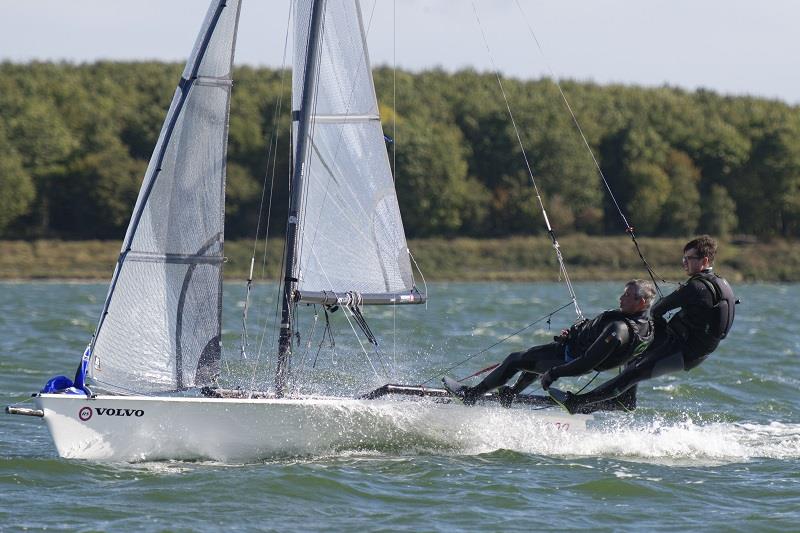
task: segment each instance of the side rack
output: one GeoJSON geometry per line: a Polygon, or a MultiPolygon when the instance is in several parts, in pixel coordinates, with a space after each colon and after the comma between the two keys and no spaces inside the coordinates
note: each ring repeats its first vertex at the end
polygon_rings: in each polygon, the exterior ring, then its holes
{"type": "MultiPolygon", "coordinates": [[[[424,397],[439,399],[453,400],[453,396],[449,392],[442,388],[431,388],[420,386],[393,384],[386,384],[359,397],[359,399],[366,399],[370,400],[392,395],[424,397]]],[[[522,394],[514,396],[512,403],[531,405],[543,407],[549,407],[558,405],[549,396],[522,394]]],[[[481,402],[494,402],[504,404],[508,403],[506,398],[502,398],[497,394],[487,394],[478,400],[481,402]]]]}
{"type": "MultiPolygon", "coordinates": [[[[443,388],[430,388],[422,386],[391,384],[386,384],[359,397],[359,399],[370,400],[394,395],[399,396],[408,396],[425,397],[443,401],[453,401],[453,396],[443,388]]],[[[558,407],[558,405],[550,396],[529,394],[519,394],[510,399],[492,392],[478,399],[479,403],[494,402],[507,407],[514,404],[520,404],[542,408],[549,407],[558,407]]],[[[616,399],[586,405],[580,413],[585,414],[600,411],[633,411],[636,407],[636,391],[635,387],[616,399]]]]}

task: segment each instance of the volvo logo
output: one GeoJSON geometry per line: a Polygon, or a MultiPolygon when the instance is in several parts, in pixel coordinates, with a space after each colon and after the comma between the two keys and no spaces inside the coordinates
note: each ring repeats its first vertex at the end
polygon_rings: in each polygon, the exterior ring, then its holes
{"type": "Polygon", "coordinates": [[[135,417],[141,417],[144,415],[144,411],[140,409],[121,409],[98,407],[94,409],[94,413],[91,407],[84,407],[79,410],[79,418],[83,421],[87,421],[92,418],[93,414],[96,414],[100,416],[135,417]]]}

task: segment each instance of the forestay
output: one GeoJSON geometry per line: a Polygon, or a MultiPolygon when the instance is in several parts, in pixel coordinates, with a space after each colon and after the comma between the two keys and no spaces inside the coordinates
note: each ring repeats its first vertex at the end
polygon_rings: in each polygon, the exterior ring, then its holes
{"type": "MultiPolygon", "coordinates": [[[[297,266],[293,275],[298,280],[297,287],[302,301],[320,301],[328,303],[348,292],[358,292],[365,296],[362,303],[415,303],[423,300],[415,290],[407,246],[380,120],[366,45],[364,27],[358,0],[327,0],[324,7],[314,104],[310,119],[310,145],[303,172],[303,187],[298,217],[297,266]]],[[[294,80],[293,87],[293,128],[296,146],[301,105],[312,0],[298,1],[295,14],[294,80]]]]}
{"type": "Polygon", "coordinates": [[[240,7],[240,0],[221,0],[212,3],[174,96],[144,178],[91,350],[90,376],[105,389],[143,393],[173,390],[209,383],[217,373],[220,356],[225,167],[232,61],[240,7]]]}

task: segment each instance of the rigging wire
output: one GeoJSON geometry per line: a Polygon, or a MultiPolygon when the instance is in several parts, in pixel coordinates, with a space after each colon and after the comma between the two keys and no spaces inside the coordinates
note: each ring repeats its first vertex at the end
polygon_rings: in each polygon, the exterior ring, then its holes
{"type": "MultiPolygon", "coordinates": [[[[300,362],[299,369],[297,373],[298,377],[302,377],[304,375],[306,363],[308,358],[319,318],[319,310],[317,305],[313,305],[314,310],[313,319],[311,330],[307,336],[305,343],[305,349],[300,358],[300,362]]],[[[323,342],[325,332],[323,330],[323,342]]]]}
{"type": "Polygon", "coordinates": [[[495,369],[502,363],[498,362],[490,365],[474,373],[463,378],[457,380],[459,383],[480,375],[495,369]]]}
{"type": "Polygon", "coordinates": [[[425,293],[425,305],[426,311],[428,304],[428,290],[426,281],[423,273],[416,260],[411,252],[409,248],[406,249],[417,271],[422,279],[425,293]]]}
{"type": "MultiPolygon", "coordinates": [[[[262,186],[262,191],[253,253],[251,257],[250,275],[247,284],[245,306],[243,313],[243,341],[241,349],[244,356],[247,343],[247,312],[252,282],[254,261],[259,235],[267,177],[270,173],[270,157],[272,157],[272,166],[266,225],[265,232],[264,249],[261,268],[261,278],[265,278],[270,223],[274,192],[274,184],[277,173],[277,154],[279,143],[279,118],[282,107],[286,73],[286,61],[294,7],[290,7],[287,17],[281,68],[280,86],[278,99],[273,116],[273,128],[269,148],[265,174],[262,186]],[[272,137],[275,139],[273,152],[272,137]]],[[[250,385],[248,389],[252,395],[254,389],[257,373],[269,324],[269,317],[265,315],[262,330],[259,336],[259,341],[250,385]]],[[[277,325],[277,309],[273,319],[273,326],[277,325]]],[[[289,149],[291,153],[291,134],[289,134],[289,149]]],[[[279,292],[276,296],[276,302],[280,301],[279,292]]],[[[281,268],[282,273],[284,260],[282,257],[281,268]]],[[[276,289],[280,292],[280,283],[276,289]]]]}
{"type": "MultiPolygon", "coordinates": [[[[393,182],[396,182],[396,174],[397,170],[396,161],[396,143],[397,139],[396,135],[397,99],[397,68],[396,53],[397,33],[396,20],[397,22],[396,12],[397,0],[393,0],[392,8],[393,12],[392,22],[393,26],[392,33],[392,58],[393,68],[392,91],[392,136],[393,142],[391,143],[392,155],[392,170],[391,174],[393,182]]],[[[392,304],[393,312],[393,362],[394,368],[397,368],[397,303],[392,304]]]]}
{"type": "Polygon", "coordinates": [[[250,263],[249,275],[247,281],[244,307],[242,317],[242,328],[241,351],[242,358],[246,358],[246,349],[249,344],[247,327],[250,296],[252,287],[255,259],[259,240],[261,223],[264,216],[264,205],[267,188],[267,181],[269,177],[269,192],[267,204],[266,222],[261,277],[263,278],[265,273],[271,216],[274,193],[274,185],[277,167],[277,155],[280,137],[279,119],[283,103],[283,92],[285,84],[286,71],[285,67],[288,46],[289,28],[291,17],[291,9],[290,9],[285,36],[278,98],[273,113],[273,127],[271,131],[265,171],[262,183],[262,190],[259,205],[257,223],[250,263]]]}
{"type": "MultiPolygon", "coordinates": [[[[283,279],[277,284],[277,293],[273,325],[277,326],[281,306],[283,302],[283,298],[286,297],[285,293],[282,289],[287,280],[283,279]]],[[[285,234],[283,251],[281,265],[281,274],[282,276],[286,265],[286,254],[289,238],[288,232],[289,226],[287,223],[285,234]]],[[[291,178],[293,170],[291,164],[293,152],[293,146],[290,150],[289,189],[288,187],[289,194],[291,197],[291,178]]],[[[277,327],[273,327],[272,345],[274,349],[278,339],[277,327]]],[[[251,389],[255,387],[255,380],[257,369],[257,363],[254,367],[251,389]]],[[[309,136],[313,136],[313,131],[315,124],[312,120],[309,136]]],[[[309,30],[306,41],[306,46],[308,48],[311,36],[309,30]]],[[[321,22],[324,32],[325,16],[325,11],[323,8],[323,18],[321,22]]],[[[264,334],[261,341],[266,336],[267,324],[265,321],[264,328],[264,334]]],[[[316,93],[313,98],[315,110],[317,100],[316,93]]],[[[294,323],[295,308],[292,313],[292,323],[294,323]]],[[[318,83],[315,83],[315,94],[318,90],[318,83]]],[[[299,206],[297,211],[302,211],[304,206],[299,206]]],[[[318,80],[320,73],[318,68],[316,74],[318,80]]],[[[322,53],[320,46],[318,52],[318,55],[322,53]]],[[[287,40],[289,29],[287,26],[287,40]]],[[[296,250],[297,256],[300,250],[296,250]]],[[[291,141],[291,132],[290,134],[290,143],[291,141]]],[[[259,348],[259,357],[261,350],[259,348]]],[[[290,11],[294,12],[294,8],[290,11]]]]}
{"type": "Polygon", "coordinates": [[[662,283],[667,283],[665,279],[657,274],[645,258],[641,250],[634,231],[634,227],[630,224],[615,196],[593,151],[573,110],[563,90],[561,85],[549,63],[542,47],[523,9],[518,0],[514,0],[542,57],[553,81],[558,89],[562,99],[583,142],[588,151],[602,181],[616,209],[622,220],[625,230],[630,236],[637,252],[657,290],[660,297],[664,297],[656,279],[657,276],[662,283]]]}
{"type": "Polygon", "coordinates": [[[421,387],[439,377],[446,375],[454,369],[459,367],[478,356],[483,354],[513,337],[539,323],[546,320],[549,322],[553,316],[564,309],[573,305],[574,301],[570,301],[565,304],[525,326],[513,332],[487,347],[479,351],[469,355],[467,357],[446,369],[433,375],[426,380],[420,383],[421,387]]]}
{"type": "Polygon", "coordinates": [[[560,250],[560,245],[552,228],[527,154],[505,90],[485,33],[474,0],[472,6],[490,61],[507,109],[525,164],[529,176],[542,213],[547,231],[552,243],[559,265],[559,269],[571,298],[578,318],[583,318],[583,313],[578,303],[574,288],[569,277],[563,257],[560,250]]]}
{"type": "MultiPolygon", "coordinates": [[[[342,306],[343,311],[343,315],[351,328],[355,337],[359,344],[364,355],[373,371],[379,379],[380,375],[377,371],[354,326],[353,323],[348,316],[346,311],[353,313],[353,319],[357,321],[357,318],[351,309],[346,305],[342,306]]],[[[378,357],[385,374],[388,375],[381,352],[377,348],[377,343],[375,352],[378,357]]],[[[324,269],[322,269],[322,272],[331,287],[333,285],[324,269]]],[[[319,263],[319,261],[313,248],[312,247],[311,252],[317,260],[319,263]]],[[[339,296],[334,290],[334,295],[338,298],[339,296]]]]}
{"type": "Polygon", "coordinates": [[[332,350],[332,362],[335,366],[336,346],[335,339],[327,308],[323,307],[323,311],[325,315],[326,324],[321,337],[314,360],[312,363],[312,368],[316,368],[317,361],[323,345],[326,341],[326,334],[329,340],[330,347],[332,350]]]}

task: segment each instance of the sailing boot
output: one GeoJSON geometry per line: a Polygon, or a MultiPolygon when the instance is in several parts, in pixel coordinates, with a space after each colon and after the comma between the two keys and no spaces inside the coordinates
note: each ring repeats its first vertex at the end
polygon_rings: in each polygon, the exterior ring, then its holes
{"type": "Polygon", "coordinates": [[[509,408],[512,404],[517,394],[513,387],[506,386],[498,388],[496,393],[498,397],[500,403],[502,407],[509,408]]]}
{"type": "Polygon", "coordinates": [[[442,377],[442,383],[444,388],[453,395],[460,399],[465,405],[474,405],[477,398],[481,396],[484,392],[479,391],[477,387],[470,387],[462,385],[457,381],[449,376],[442,377]]]}
{"type": "Polygon", "coordinates": [[[576,414],[582,406],[583,402],[579,400],[576,395],[570,392],[550,387],[547,391],[549,395],[557,404],[561,406],[571,414],[576,414]]]}

